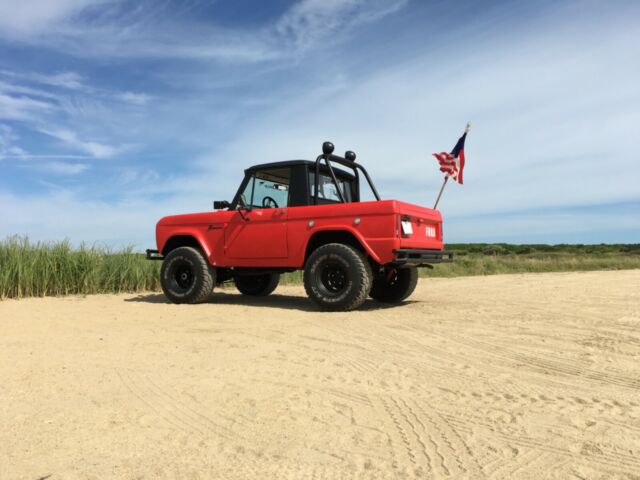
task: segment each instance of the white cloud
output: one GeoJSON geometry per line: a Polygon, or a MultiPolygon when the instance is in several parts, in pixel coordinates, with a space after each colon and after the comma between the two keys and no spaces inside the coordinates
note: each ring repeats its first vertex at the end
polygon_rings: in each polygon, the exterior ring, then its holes
{"type": "Polygon", "coordinates": [[[108,0],[21,0],[17,1],[11,0],[0,0],[0,30],[7,34],[24,38],[44,31],[67,19],[87,7],[107,3],[108,0]]]}
{"type": "MultiPolygon", "coordinates": [[[[25,95],[30,97],[43,98],[49,100],[55,100],[59,97],[49,91],[46,91],[41,89],[29,87],[22,84],[11,83],[0,80],[0,94],[13,95],[25,95]]],[[[0,72],[6,75],[7,72],[0,72]]]]}
{"type": "Polygon", "coordinates": [[[11,127],[7,125],[0,124],[0,161],[4,160],[8,156],[12,154],[12,149],[17,148],[13,144],[16,138],[11,127]]]}
{"type": "Polygon", "coordinates": [[[126,103],[138,106],[143,106],[148,104],[152,100],[152,96],[143,93],[127,92],[123,92],[116,95],[116,98],[126,103]]]}
{"type": "Polygon", "coordinates": [[[155,2],[142,2],[136,9],[120,8],[124,0],[27,0],[15,11],[15,23],[10,14],[12,1],[0,0],[0,32],[0,36],[31,45],[58,50],[81,57],[142,58],[180,58],[193,60],[247,63],[260,63],[296,57],[313,47],[326,47],[336,43],[336,39],[343,38],[353,34],[357,26],[375,21],[404,7],[409,0],[302,0],[292,5],[278,20],[257,30],[235,29],[218,24],[195,22],[191,19],[181,23],[171,15],[166,15],[166,4],[155,2]],[[81,13],[88,10],[94,13],[89,22],[81,13]],[[91,8],[102,5],[102,9],[91,8]]]}
{"type": "Polygon", "coordinates": [[[145,185],[150,185],[157,184],[161,179],[160,175],[156,171],[150,170],[145,170],[127,167],[119,172],[116,178],[116,184],[125,186],[134,184],[139,187],[145,185]]]}
{"type": "Polygon", "coordinates": [[[39,114],[46,113],[53,111],[56,107],[51,103],[26,96],[9,95],[0,93],[0,119],[9,120],[28,120],[36,118],[39,114]]]}
{"type": "Polygon", "coordinates": [[[280,19],[275,26],[275,31],[280,40],[299,53],[320,43],[327,45],[334,42],[335,37],[351,34],[354,28],[364,23],[372,22],[398,10],[407,4],[407,0],[302,0],[291,7],[280,19]]]}
{"type": "MultiPolygon", "coordinates": [[[[135,92],[119,92],[96,88],[85,83],[85,79],[76,72],[69,71],[51,74],[31,72],[0,70],[0,120],[15,123],[12,132],[21,131],[43,134],[56,140],[57,147],[53,148],[37,136],[29,138],[32,143],[38,142],[37,147],[29,149],[37,153],[27,152],[16,144],[17,138],[14,132],[10,137],[3,131],[1,157],[25,160],[35,160],[73,158],[107,158],[115,156],[132,147],[130,141],[127,145],[114,139],[120,135],[127,136],[132,131],[131,118],[140,114],[136,109],[124,109],[122,105],[143,106],[152,100],[151,95],[135,92]],[[122,104],[114,104],[113,98],[118,99],[122,104]],[[103,137],[110,141],[100,141],[103,137]]],[[[81,173],[84,169],[81,164],[55,163],[49,167],[37,169],[41,172],[74,174],[81,173]]]]}
{"type": "Polygon", "coordinates": [[[113,156],[118,152],[117,148],[101,143],[90,141],[81,140],[75,132],[64,129],[40,129],[40,132],[55,138],[61,141],[70,148],[86,153],[97,158],[104,158],[113,156]]]}
{"type": "Polygon", "coordinates": [[[15,160],[23,160],[29,157],[29,153],[15,143],[19,139],[18,135],[14,133],[13,129],[8,125],[0,124],[0,161],[8,159],[15,160]]]}
{"type": "Polygon", "coordinates": [[[14,157],[23,158],[27,157],[28,153],[23,149],[20,147],[14,145],[14,146],[9,147],[7,151],[9,155],[14,157]]]}
{"type": "Polygon", "coordinates": [[[18,72],[4,69],[6,70],[0,70],[0,74],[11,81],[13,83],[0,82],[0,88],[16,92],[39,96],[51,96],[51,93],[43,90],[26,87],[24,83],[33,83],[41,85],[57,87],[72,90],[82,90],[86,89],[83,78],[78,72],[68,71],[46,74],[30,72],[18,72]]]}
{"type": "Polygon", "coordinates": [[[15,143],[19,138],[9,125],[0,124],[0,161],[7,160],[13,161],[18,160],[21,167],[33,169],[39,172],[50,173],[61,175],[77,175],[87,170],[90,167],[86,164],[61,161],[62,158],[77,158],[61,155],[33,155],[17,145],[15,143]],[[38,160],[39,162],[32,162],[32,160],[38,160]]]}
{"type": "Polygon", "coordinates": [[[73,163],[57,161],[51,161],[41,165],[39,168],[42,171],[48,172],[61,175],[77,175],[89,169],[89,165],[85,164],[77,163],[73,163]]]}
{"type": "Polygon", "coordinates": [[[83,79],[77,72],[62,72],[47,76],[43,75],[36,75],[32,76],[33,80],[45,84],[57,87],[60,87],[73,90],[82,89],[84,88],[83,79]]]}

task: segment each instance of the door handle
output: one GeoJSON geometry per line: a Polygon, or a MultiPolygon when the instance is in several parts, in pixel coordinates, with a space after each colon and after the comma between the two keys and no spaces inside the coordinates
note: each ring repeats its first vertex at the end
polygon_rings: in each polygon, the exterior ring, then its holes
{"type": "Polygon", "coordinates": [[[286,214],[287,210],[284,208],[280,208],[278,212],[278,214],[286,214]]]}

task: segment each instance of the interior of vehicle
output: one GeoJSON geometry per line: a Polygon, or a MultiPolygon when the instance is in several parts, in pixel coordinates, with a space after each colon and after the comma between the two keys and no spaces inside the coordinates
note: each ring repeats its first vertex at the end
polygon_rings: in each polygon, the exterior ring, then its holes
{"type": "Polygon", "coordinates": [[[338,187],[345,202],[357,202],[359,198],[359,189],[356,176],[337,168],[333,168],[337,181],[337,186],[333,181],[329,172],[325,166],[321,166],[318,181],[317,203],[315,197],[316,179],[315,164],[307,161],[292,161],[255,167],[246,171],[246,175],[239,192],[235,198],[232,208],[257,209],[312,205],[316,203],[320,205],[337,203],[341,203],[338,187]]]}

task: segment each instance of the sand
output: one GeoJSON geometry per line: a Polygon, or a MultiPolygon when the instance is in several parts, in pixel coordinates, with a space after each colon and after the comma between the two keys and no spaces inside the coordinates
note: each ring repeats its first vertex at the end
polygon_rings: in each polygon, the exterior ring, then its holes
{"type": "Polygon", "coordinates": [[[0,479],[214,479],[481,478],[640,479],[640,270],[632,271],[515,275],[424,280],[407,303],[387,309],[369,300],[359,312],[323,313],[313,307],[300,287],[280,287],[273,296],[255,301],[229,290],[215,295],[209,304],[190,306],[169,305],[160,294],[116,295],[0,301],[0,479]]]}

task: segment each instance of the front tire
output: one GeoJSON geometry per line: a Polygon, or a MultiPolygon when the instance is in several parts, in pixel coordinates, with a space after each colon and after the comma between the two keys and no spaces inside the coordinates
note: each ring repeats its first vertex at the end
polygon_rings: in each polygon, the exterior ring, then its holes
{"type": "Polygon", "coordinates": [[[400,303],[412,294],[417,285],[419,276],[417,268],[410,268],[393,268],[385,270],[374,277],[370,295],[373,299],[387,303],[400,303]]]}
{"type": "Polygon", "coordinates": [[[191,304],[201,303],[207,300],[212,291],[215,284],[215,269],[209,265],[201,251],[192,247],[180,247],[173,250],[164,258],[160,272],[162,289],[167,298],[174,303],[180,304],[184,303],[191,304]]]}
{"type": "Polygon", "coordinates": [[[234,278],[234,282],[236,287],[242,294],[250,296],[266,296],[270,294],[275,290],[279,283],[280,275],[277,273],[269,273],[271,274],[251,275],[239,275],[234,278]]]}
{"type": "Polygon", "coordinates": [[[336,243],[331,243],[319,247],[311,254],[306,263],[304,271],[304,284],[306,292],[310,299],[325,310],[346,311],[355,309],[362,305],[370,291],[372,280],[372,272],[368,261],[359,251],[348,245],[336,243]]]}

